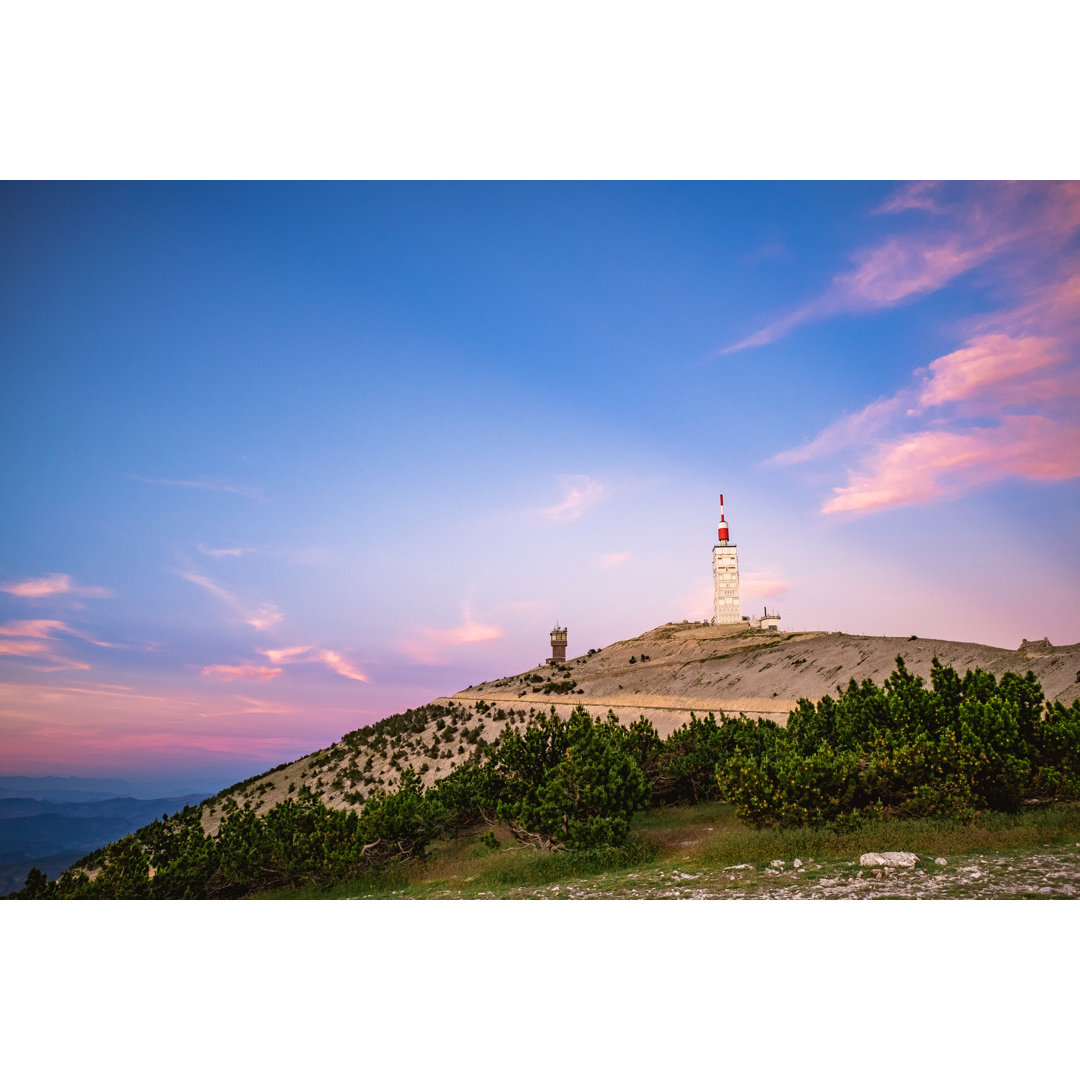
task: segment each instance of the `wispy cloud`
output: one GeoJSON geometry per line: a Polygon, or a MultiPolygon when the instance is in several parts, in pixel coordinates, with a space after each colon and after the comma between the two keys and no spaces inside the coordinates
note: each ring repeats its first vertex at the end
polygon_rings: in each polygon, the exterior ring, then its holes
{"type": "Polygon", "coordinates": [[[922,431],[885,444],[869,455],[862,466],[851,471],[848,485],[838,488],[822,508],[823,513],[851,512],[862,513],[944,497],[956,497],[975,487],[1014,477],[1035,481],[1062,481],[1080,476],[1080,428],[1035,414],[1031,416],[1004,416],[996,426],[971,428],[968,432],[922,431]]]}
{"type": "Polygon", "coordinates": [[[321,663],[337,674],[355,681],[366,682],[371,681],[368,676],[338,652],[327,649],[317,649],[310,645],[258,650],[275,664],[286,665],[300,663],[321,663]]]}
{"type": "Polygon", "coordinates": [[[23,659],[46,662],[51,666],[37,669],[46,672],[68,670],[90,670],[92,665],[66,657],[59,653],[49,641],[25,639],[0,640],[0,656],[7,656],[23,659]]]}
{"type": "Polygon", "coordinates": [[[256,609],[248,614],[245,621],[256,629],[261,631],[269,629],[282,621],[283,615],[273,603],[263,603],[256,609]]]}
{"type": "Polygon", "coordinates": [[[58,620],[24,620],[9,623],[0,627],[0,655],[33,661],[39,671],[90,670],[91,664],[67,656],[60,650],[58,638],[62,636],[74,637],[102,648],[114,648],[111,643],[101,641],[58,620]],[[51,666],[42,668],[40,662],[51,666]]]}
{"type": "Polygon", "coordinates": [[[233,681],[238,679],[254,681],[267,681],[281,675],[284,670],[280,667],[269,667],[264,665],[250,664],[228,665],[219,664],[204,667],[201,672],[202,676],[224,681],[233,681]]]}
{"type": "Polygon", "coordinates": [[[932,361],[897,398],[909,406],[895,415],[897,423],[860,449],[843,486],[837,487],[822,508],[824,513],[862,513],[932,499],[957,497],[971,489],[1012,477],[1035,482],[1063,481],[1080,476],[1080,328],[1075,315],[1072,324],[1047,319],[1043,326],[1050,334],[1024,336],[1027,311],[1019,308],[1015,321],[998,312],[983,325],[1011,326],[1016,332],[976,333],[961,347],[932,361]]]}
{"type": "Polygon", "coordinates": [[[939,290],[964,273],[1004,253],[1023,254],[1063,248],[1080,223],[1080,182],[1057,184],[998,183],[970,185],[911,184],[888,200],[878,211],[891,214],[913,210],[930,211],[931,219],[925,226],[886,237],[877,245],[855,252],[850,269],[837,274],[823,294],[804,303],[743,340],[720,350],[721,355],[775,342],[799,325],[823,318],[884,308],[939,290]]]}
{"type": "MultiPolygon", "coordinates": [[[[943,405],[949,403],[964,404],[977,410],[984,408],[991,398],[999,406],[1013,403],[1019,397],[1031,403],[1032,389],[1040,386],[1040,380],[1030,378],[1035,372],[1060,365],[1066,358],[1062,341],[1048,337],[1013,337],[1006,333],[975,336],[965,347],[933,360],[919,397],[919,405],[923,407],[943,405]]],[[[1060,392],[1052,379],[1047,385],[1054,397],[1060,392]]]]}
{"type": "Polygon", "coordinates": [[[791,450],[780,452],[768,460],[770,464],[787,465],[798,464],[813,459],[834,454],[853,445],[861,445],[885,428],[906,405],[903,395],[897,395],[891,398],[877,401],[854,414],[843,416],[825,429],[809,443],[791,450]]]}
{"type": "Polygon", "coordinates": [[[791,584],[773,571],[749,571],[740,574],[740,596],[749,599],[756,599],[767,598],[781,595],[789,590],[791,584]]]}
{"type": "Polygon", "coordinates": [[[54,573],[41,578],[29,579],[0,585],[0,590],[19,597],[32,599],[57,595],[69,595],[93,598],[107,598],[114,595],[111,589],[97,586],[82,586],[75,583],[70,574],[54,573]]]}
{"type": "Polygon", "coordinates": [[[281,622],[284,616],[274,604],[267,602],[252,604],[243,600],[208,577],[191,571],[175,571],[179,576],[211,593],[248,624],[261,631],[267,630],[281,622]]]}
{"type": "Polygon", "coordinates": [[[275,664],[281,664],[295,662],[300,657],[310,652],[315,646],[308,645],[258,650],[275,664]]]}
{"type": "Polygon", "coordinates": [[[22,620],[9,623],[0,628],[0,636],[13,636],[40,639],[55,638],[58,633],[79,638],[101,647],[110,648],[118,647],[112,643],[101,641],[82,631],[78,630],[59,620],[22,620]]]}
{"type": "Polygon", "coordinates": [[[575,520],[599,502],[607,493],[606,486],[594,478],[584,475],[575,475],[563,478],[562,483],[565,490],[564,498],[559,503],[536,510],[536,514],[552,522],[563,523],[575,520]]]}
{"type": "Polygon", "coordinates": [[[330,650],[321,650],[316,658],[337,674],[355,681],[369,682],[368,676],[337,652],[330,650]]]}
{"type": "Polygon", "coordinates": [[[159,486],[201,490],[220,493],[234,494],[257,501],[266,501],[259,489],[236,484],[227,479],[215,478],[182,479],[162,478],[150,478],[128,473],[129,479],[142,483],[159,486]]]}
{"type": "Polygon", "coordinates": [[[420,664],[437,665],[447,662],[448,648],[486,643],[502,639],[506,632],[499,626],[480,622],[472,616],[470,609],[466,606],[462,623],[453,628],[438,628],[422,627],[409,637],[398,642],[397,649],[420,664]]]}
{"type": "Polygon", "coordinates": [[[199,551],[214,558],[239,557],[251,553],[254,549],[245,547],[225,548],[212,548],[202,544],[197,545],[199,551]]]}
{"type": "Polygon", "coordinates": [[[597,562],[598,566],[605,569],[615,567],[624,563],[632,557],[632,553],[629,551],[606,554],[601,556],[597,562]]]}
{"type": "Polygon", "coordinates": [[[940,181],[919,181],[905,185],[888,197],[874,212],[880,214],[893,214],[911,210],[923,210],[933,213],[942,212],[937,197],[943,186],[940,181]]]}
{"type": "Polygon", "coordinates": [[[213,711],[205,711],[198,714],[200,718],[213,718],[231,716],[288,715],[294,715],[297,710],[284,704],[256,699],[235,693],[233,697],[233,704],[213,711]]]}
{"type": "MultiPolygon", "coordinates": [[[[1061,249],[1080,228],[1080,185],[1064,185],[999,185],[967,216],[984,230],[984,247],[1010,253],[994,263],[993,285],[1005,301],[998,309],[964,321],[957,347],[914,370],[909,384],[852,415],[839,418],[806,445],[774,455],[771,464],[792,465],[850,451],[846,481],[822,505],[822,513],[866,513],[934,499],[958,497],[974,488],[1013,477],[1032,482],[1055,482],[1080,477],[1080,260],[1061,249]],[[991,234],[996,226],[1004,239],[996,245],[991,234]],[[1003,213],[998,219],[988,212],[994,206],[1003,213]]],[[[920,210],[924,201],[938,197],[935,187],[909,193],[906,209],[920,210]]],[[[937,209],[950,222],[956,216],[937,209]]]]}

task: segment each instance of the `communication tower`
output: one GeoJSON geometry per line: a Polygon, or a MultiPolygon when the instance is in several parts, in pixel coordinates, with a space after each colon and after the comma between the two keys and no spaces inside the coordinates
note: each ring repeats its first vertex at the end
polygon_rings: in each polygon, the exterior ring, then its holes
{"type": "Polygon", "coordinates": [[[720,497],[721,515],[718,525],[718,539],[713,551],[714,597],[714,608],[713,625],[742,622],[739,588],[738,557],[736,545],[729,542],[729,529],[724,517],[723,498],[722,493],[720,497]]]}

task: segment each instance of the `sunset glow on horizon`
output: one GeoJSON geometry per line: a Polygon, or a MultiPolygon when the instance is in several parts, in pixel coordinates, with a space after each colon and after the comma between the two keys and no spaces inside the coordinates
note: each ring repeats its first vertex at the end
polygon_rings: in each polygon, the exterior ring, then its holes
{"type": "Polygon", "coordinates": [[[556,620],[569,629],[568,657],[712,610],[711,554],[721,490],[742,573],[743,613],[780,609],[783,629],[947,638],[1015,648],[1023,638],[1080,641],[1080,183],[384,183],[3,183],[4,526],[0,539],[0,774],[201,777],[210,789],[311,752],[380,717],[539,663],[556,620]]]}

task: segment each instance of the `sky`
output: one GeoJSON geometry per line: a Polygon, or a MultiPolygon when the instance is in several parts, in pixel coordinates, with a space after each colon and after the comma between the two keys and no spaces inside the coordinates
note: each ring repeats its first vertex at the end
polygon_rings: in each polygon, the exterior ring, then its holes
{"type": "Polygon", "coordinates": [[[948,638],[1015,648],[1023,638],[1080,641],[1080,183],[720,182],[6,183],[0,186],[0,324],[3,526],[0,530],[0,774],[189,778],[209,790],[310,752],[386,715],[540,662],[556,621],[568,628],[571,657],[672,621],[711,615],[711,557],[721,496],[739,554],[744,615],[779,609],[783,629],[948,638]]]}

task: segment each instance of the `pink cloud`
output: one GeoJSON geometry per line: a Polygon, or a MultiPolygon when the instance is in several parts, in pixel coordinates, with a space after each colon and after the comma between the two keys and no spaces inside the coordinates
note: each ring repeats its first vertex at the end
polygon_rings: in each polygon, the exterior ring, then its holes
{"type": "MultiPolygon", "coordinates": [[[[911,404],[907,410],[883,408],[872,424],[862,415],[837,421],[807,446],[775,456],[772,463],[794,464],[848,445],[859,445],[858,435],[880,436],[860,448],[859,460],[849,468],[848,485],[836,488],[821,510],[825,513],[848,512],[861,513],[944,497],[957,497],[969,489],[1012,477],[1032,481],[1062,481],[1080,475],[1080,366],[1075,355],[1080,336],[1076,326],[1048,319],[1046,328],[1058,331],[1054,336],[995,333],[974,335],[959,349],[937,358],[917,373],[922,385],[899,392],[888,404],[911,404]],[[901,430],[914,424],[920,425],[920,430],[901,430]]],[[[993,315],[996,326],[1029,325],[1032,306],[993,315]]],[[[1054,311],[1054,304],[1040,303],[1043,311],[1054,311]]]]}
{"type": "MultiPolygon", "coordinates": [[[[935,359],[929,366],[930,378],[924,386],[918,402],[923,407],[967,400],[985,395],[987,389],[1000,390],[1000,384],[1012,382],[1039,369],[1059,364],[1066,358],[1060,342],[1050,337],[1027,337],[1015,338],[1005,334],[994,334],[976,337],[965,347],[935,359]]],[[[1014,386],[1013,390],[1024,394],[1024,388],[1014,386]]]]}
{"type": "Polygon", "coordinates": [[[367,682],[371,680],[366,675],[338,653],[331,650],[322,650],[318,655],[318,660],[323,663],[333,671],[342,676],[356,681],[367,682]]]}
{"type": "Polygon", "coordinates": [[[967,214],[972,234],[998,231],[1001,247],[1010,246],[1014,257],[999,263],[998,292],[1012,297],[1012,304],[963,322],[960,346],[914,371],[911,385],[851,416],[841,417],[804,446],[774,455],[771,464],[794,465],[853,447],[856,457],[848,466],[847,484],[835,488],[821,512],[858,514],[939,498],[955,498],[970,489],[1009,478],[1035,482],[1060,482],[1080,474],[1080,259],[1060,251],[1061,242],[1080,228],[1080,184],[1058,185],[989,185],[989,194],[967,214]]]}
{"type": "Polygon", "coordinates": [[[236,694],[233,700],[238,703],[226,708],[198,713],[201,718],[232,716],[263,715],[295,715],[298,710],[283,704],[263,701],[236,694]]]}
{"type": "Polygon", "coordinates": [[[237,602],[235,597],[229,592],[205,576],[190,572],[181,572],[180,577],[207,590],[231,607],[235,607],[237,602]]]}
{"type": "Polygon", "coordinates": [[[771,572],[757,571],[749,571],[740,575],[740,595],[748,599],[773,597],[787,592],[790,587],[790,583],[771,572]]]}
{"type": "Polygon", "coordinates": [[[857,413],[841,417],[808,443],[792,450],[780,452],[769,459],[769,464],[786,465],[797,464],[816,458],[833,454],[850,446],[862,444],[889,424],[905,406],[905,396],[897,395],[888,399],[876,401],[857,413]]]}
{"type": "Polygon", "coordinates": [[[275,664],[314,663],[322,663],[337,674],[355,681],[370,682],[369,677],[362,671],[336,651],[325,649],[315,650],[312,645],[259,650],[275,664]]]}
{"type": "Polygon", "coordinates": [[[859,252],[854,256],[855,266],[850,270],[836,275],[827,291],[817,299],[804,304],[741,341],[719,351],[723,355],[777,341],[799,325],[838,314],[847,314],[893,306],[912,297],[937,291],[959,275],[983,262],[998,250],[1000,244],[991,240],[968,248],[961,237],[953,237],[939,243],[908,237],[890,237],[877,247],[859,252]]]}
{"type": "Polygon", "coordinates": [[[258,681],[267,681],[282,674],[283,669],[279,667],[271,667],[254,664],[241,664],[239,665],[212,665],[204,667],[201,672],[203,676],[225,681],[232,681],[238,679],[258,681]]]}
{"type": "Polygon", "coordinates": [[[21,640],[0,640],[0,655],[10,656],[19,658],[45,661],[52,666],[37,669],[43,671],[90,670],[89,664],[62,656],[48,641],[28,639],[21,640]]]}
{"type": "Polygon", "coordinates": [[[96,598],[107,598],[113,595],[112,591],[106,588],[91,586],[80,586],[74,583],[70,575],[66,574],[54,573],[41,578],[0,585],[0,590],[24,598],[38,598],[60,594],[68,594],[96,598]]]}
{"type": "Polygon", "coordinates": [[[55,631],[64,631],[68,629],[65,623],[54,620],[25,620],[10,623],[0,628],[0,635],[43,639],[53,637],[55,631]]]}
{"type": "Polygon", "coordinates": [[[857,254],[855,269],[836,276],[823,311],[853,311],[891,306],[914,295],[936,291],[961,274],[982,262],[999,249],[1000,241],[995,238],[973,245],[966,244],[963,238],[953,236],[938,244],[929,244],[919,239],[891,237],[878,247],[857,254]]]}
{"type": "Polygon", "coordinates": [[[258,650],[264,655],[276,664],[293,662],[299,656],[311,650],[313,646],[307,645],[305,646],[297,646],[278,649],[264,649],[258,650]]]}
{"type": "Polygon", "coordinates": [[[539,509],[535,513],[554,522],[567,522],[575,520],[602,499],[606,493],[604,484],[588,476],[579,475],[566,478],[563,485],[568,489],[563,501],[550,507],[539,509]]]}
{"type": "Polygon", "coordinates": [[[911,210],[923,210],[933,213],[940,213],[942,209],[935,196],[940,193],[942,185],[940,181],[918,181],[907,185],[891,196],[874,213],[891,214],[911,210]]]}
{"type": "Polygon", "coordinates": [[[719,350],[719,355],[725,355],[746,349],[766,345],[778,340],[797,326],[830,313],[831,308],[823,299],[803,305],[735,344],[719,350]]]}
{"type": "Polygon", "coordinates": [[[273,604],[263,603],[254,611],[249,613],[244,621],[258,630],[262,631],[268,629],[282,621],[283,615],[273,604]]]}
{"type": "Polygon", "coordinates": [[[1009,251],[1021,258],[1040,257],[1062,249],[1080,226],[1080,182],[1060,183],[987,183],[958,187],[959,198],[945,199],[945,185],[909,185],[881,209],[883,213],[917,209],[933,212],[933,220],[923,229],[889,236],[876,246],[854,253],[852,269],[836,274],[825,292],[719,353],[726,354],[776,341],[797,326],[824,317],[894,306],[911,298],[937,291],[968,271],[1009,251]]]}
{"type": "Polygon", "coordinates": [[[54,638],[58,634],[73,636],[103,648],[113,648],[118,647],[112,643],[101,641],[58,620],[24,620],[12,622],[0,628],[0,635],[44,639],[54,638]]]}
{"type": "Polygon", "coordinates": [[[462,624],[454,628],[439,629],[426,627],[420,628],[412,638],[400,641],[397,646],[399,650],[421,664],[436,665],[446,662],[447,648],[484,643],[502,639],[506,632],[500,627],[475,621],[467,607],[462,624]]]}
{"type": "Polygon", "coordinates": [[[273,603],[264,602],[255,607],[245,602],[206,576],[194,572],[178,571],[181,577],[209,592],[220,600],[246,623],[261,631],[265,631],[281,622],[284,616],[273,603]]]}
{"type": "Polygon", "coordinates": [[[967,432],[921,431],[882,448],[870,459],[868,471],[852,474],[848,486],[835,489],[835,495],[821,508],[823,513],[851,512],[862,513],[942,497],[954,497],[971,488],[1013,476],[1034,481],[1060,481],[1080,477],[1080,428],[1042,416],[1008,416],[997,427],[977,428],[967,432]]]}
{"type": "Polygon", "coordinates": [[[75,694],[104,699],[111,705],[118,702],[133,703],[136,708],[145,712],[155,704],[166,704],[170,706],[178,706],[189,705],[193,703],[171,696],[151,695],[133,692],[132,687],[100,683],[82,684],[84,685],[48,686],[37,684],[22,684],[8,688],[0,684],[0,696],[7,688],[12,692],[23,692],[36,691],[38,703],[52,704],[68,695],[75,694]]]}
{"type": "Polygon", "coordinates": [[[64,656],[55,643],[56,635],[72,636],[104,648],[116,647],[109,643],[101,641],[58,620],[21,620],[0,627],[0,655],[43,661],[53,666],[36,669],[43,671],[90,670],[90,664],[64,656]]]}
{"type": "Polygon", "coordinates": [[[616,553],[606,554],[600,557],[597,564],[602,568],[611,568],[619,565],[625,562],[631,558],[631,551],[625,551],[616,553]]]}

